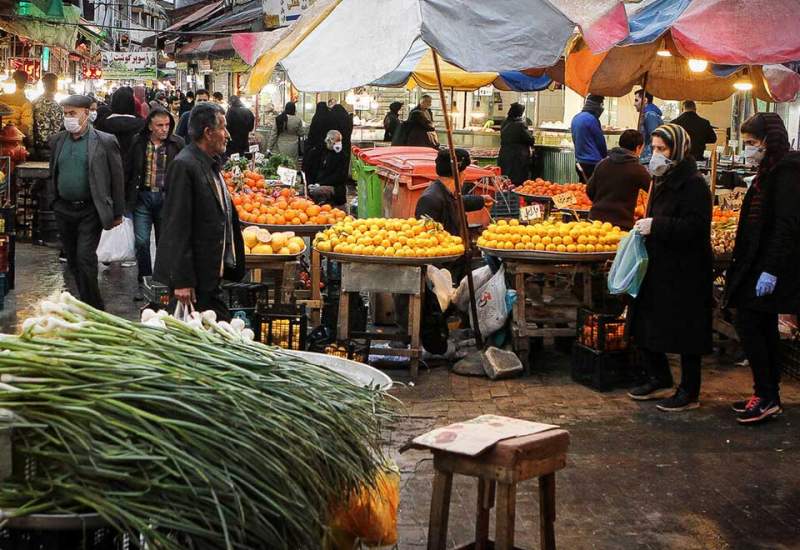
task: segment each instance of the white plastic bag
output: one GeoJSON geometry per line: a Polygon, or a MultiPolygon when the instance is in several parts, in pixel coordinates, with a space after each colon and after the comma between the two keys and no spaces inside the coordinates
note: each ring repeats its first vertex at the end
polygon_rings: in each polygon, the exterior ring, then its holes
{"type": "Polygon", "coordinates": [[[441,269],[429,264],[426,270],[427,276],[433,287],[433,291],[438,300],[441,311],[445,312],[448,308],[452,300],[455,290],[453,287],[452,274],[446,269],[441,269]]]}
{"type": "MultiPolygon", "coordinates": [[[[453,296],[452,301],[460,311],[467,312],[469,308],[469,289],[466,275],[461,281],[453,296]]],[[[474,287],[477,291],[491,279],[492,273],[489,266],[482,266],[472,272],[474,287]]]]}
{"type": "Polygon", "coordinates": [[[109,230],[103,230],[97,249],[97,253],[98,261],[104,263],[118,262],[136,259],[135,244],[135,238],[133,222],[130,218],[124,217],[121,224],[109,230]]]}
{"type": "Polygon", "coordinates": [[[476,292],[476,301],[478,321],[480,331],[483,336],[489,336],[504,326],[509,313],[506,300],[506,295],[507,289],[505,279],[505,271],[503,266],[482,286],[476,292]]]}

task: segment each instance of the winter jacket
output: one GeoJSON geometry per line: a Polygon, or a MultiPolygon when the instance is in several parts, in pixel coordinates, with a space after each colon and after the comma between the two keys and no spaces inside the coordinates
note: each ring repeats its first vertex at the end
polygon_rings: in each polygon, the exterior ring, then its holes
{"type": "Polygon", "coordinates": [[[226,188],[224,192],[231,214],[231,225],[235,267],[223,267],[226,214],[215,190],[217,184],[213,178],[222,170],[218,160],[211,157],[193,143],[183,148],[168,167],[165,199],[162,211],[162,225],[153,278],[173,289],[179,288],[193,288],[201,292],[211,292],[218,288],[222,279],[237,281],[241,280],[245,272],[244,242],[241,234],[238,216],[226,188]]]}
{"type": "Polygon", "coordinates": [[[114,135],[117,138],[122,156],[123,165],[127,173],[128,155],[134,137],[145,128],[145,119],[137,116],[129,115],[112,114],[103,120],[97,122],[97,128],[101,131],[114,135]]]}
{"type": "Polygon", "coordinates": [[[498,159],[498,163],[502,174],[508,177],[514,185],[520,185],[530,178],[531,158],[531,149],[534,145],[534,139],[522,118],[506,119],[501,128],[501,139],[498,159]]]}
{"type": "Polygon", "coordinates": [[[313,181],[308,183],[315,183],[321,186],[329,186],[334,188],[335,192],[333,201],[337,206],[346,203],[346,186],[348,179],[348,170],[349,166],[344,150],[338,153],[332,150],[326,148],[322,150],[317,171],[313,181]]]}
{"type": "Polygon", "coordinates": [[[188,126],[191,110],[181,113],[181,115],[174,133],[178,136],[184,139],[185,143],[189,141],[188,136],[188,126]]]}
{"type": "Polygon", "coordinates": [[[248,152],[249,148],[249,136],[255,127],[255,116],[250,110],[243,106],[239,107],[230,106],[226,114],[226,119],[227,129],[231,136],[231,140],[228,144],[227,153],[229,155],[236,153],[243,154],[248,152]]]}
{"type": "Polygon", "coordinates": [[[594,172],[587,185],[586,191],[593,204],[589,215],[590,219],[608,222],[625,230],[630,230],[634,222],[634,212],[636,207],[639,190],[647,190],[649,186],[650,176],[646,168],[640,164],[639,160],[631,151],[617,146],[609,152],[609,156],[597,165],[594,172]]]}
{"type": "MultiPolygon", "coordinates": [[[[438,178],[427,187],[418,200],[415,210],[415,218],[426,216],[442,224],[445,230],[453,235],[461,236],[461,226],[458,216],[458,210],[455,196],[450,191],[438,178]]],[[[485,205],[484,197],[476,195],[461,195],[466,212],[481,210],[485,205]]]]}
{"type": "Polygon", "coordinates": [[[424,113],[418,110],[415,110],[410,113],[408,120],[402,123],[398,130],[393,137],[392,145],[424,147],[438,148],[439,144],[435,129],[432,123],[425,117],[424,113]]]}
{"type": "Polygon", "coordinates": [[[691,140],[690,153],[696,160],[703,160],[706,144],[711,144],[716,142],[717,138],[716,134],[710,122],[706,119],[701,117],[694,111],[686,111],[671,122],[684,128],[689,135],[691,140]]]}
{"type": "Polygon", "coordinates": [[[581,163],[592,164],[597,164],[607,156],[607,147],[604,134],[599,119],[594,114],[588,111],[583,111],[573,118],[571,125],[571,132],[575,150],[576,160],[581,163]]]}
{"type": "Polygon", "coordinates": [[[663,182],[655,186],[650,198],[649,214],[653,219],[651,233],[645,239],[649,262],[644,280],[631,309],[631,333],[637,346],[655,352],[694,354],[710,354],[712,342],[712,303],[713,267],[710,235],[711,217],[711,196],[707,184],[697,170],[695,160],[688,156],[663,177],[663,182]]]}
{"type": "Polygon", "coordinates": [[[760,191],[760,208],[754,208],[754,201],[759,190],[751,186],[744,198],[739,220],[732,263],[727,272],[726,304],[736,307],[745,307],[770,312],[800,314],[800,152],[790,152],[769,171],[758,184],[760,191]],[[756,297],[755,291],[757,280],[763,271],[778,278],[775,290],[770,296],[756,297]]]}
{"type": "MultiPolygon", "coordinates": [[[[146,190],[144,180],[147,145],[150,140],[150,133],[149,126],[154,112],[150,112],[143,128],[133,139],[128,155],[129,160],[126,167],[126,196],[127,212],[134,211],[139,191],[146,190]]],[[[166,163],[167,169],[172,161],[183,148],[185,144],[183,139],[173,134],[175,124],[174,118],[170,116],[170,131],[165,141],[166,149],[166,163]]],[[[168,182],[165,178],[165,189],[168,182]]]]}
{"type": "Polygon", "coordinates": [[[657,128],[663,124],[663,113],[655,104],[647,104],[644,109],[644,114],[639,130],[643,135],[645,145],[640,158],[641,163],[645,164],[649,163],[652,153],[652,133],[657,128]]]}
{"type": "Polygon", "coordinates": [[[401,123],[400,118],[398,114],[390,111],[385,116],[383,122],[383,126],[385,131],[383,141],[391,142],[394,134],[397,130],[401,123]]]}
{"type": "MultiPolygon", "coordinates": [[[[88,177],[92,200],[104,229],[111,229],[115,220],[121,218],[125,212],[125,201],[124,174],[118,141],[114,136],[97,130],[90,126],[88,130],[87,160],[88,166],[88,177]]],[[[72,139],[67,131],[62,131],[51,138],[50,147],[52,153],[49,163],[51,177],[49,181],[48,196],[52,199],[58,199],[58,159],[66,139],[72,139]]]]}

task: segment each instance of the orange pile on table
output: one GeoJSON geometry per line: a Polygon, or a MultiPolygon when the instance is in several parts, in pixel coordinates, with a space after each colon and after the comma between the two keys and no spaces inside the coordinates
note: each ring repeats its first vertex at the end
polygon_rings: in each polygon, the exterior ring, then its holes
{"type": "Polygon", "coordinates": [[[545,196],[549,197],[567,192],[572,192],[577,200],[574,209],[579,210],[589,210],[592,204],[586,193],[586,186],[581,183],[574,183],[560,184],[551,182],[540,178],[533,180],[528,180],[522,185],[514,189],[518,193],[528,195],[545,196]]]}

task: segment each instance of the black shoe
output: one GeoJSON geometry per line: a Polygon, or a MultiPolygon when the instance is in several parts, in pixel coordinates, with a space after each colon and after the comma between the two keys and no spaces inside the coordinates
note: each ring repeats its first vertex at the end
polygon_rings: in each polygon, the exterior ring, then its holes
{"type": "Polygon", "coordinates": [[[627,393],[629,397],[634,400],[641,401],[659,399],[666,397],[672,393],[672,383],[668,384],[653,380],[651,380],[640,386],[634,388],[627,393]]]}
{"type": "MultiPolygon", "coordinates": [[[[756,397],[754,395],[746,400],[736,401],[731,404],[731,409],[735,412],[740,414],[745,412],[747,410],[747,406],[750,401],[756,397]]],[[[782,406],[779,398],[777,401],[778,411],[773,414],[773,416],[777,416],[783,413],[782,406]]]]}
{"type": "Polygon", "coordinates": [[[737,421],[742,424],[758,423],[777,415],[781,409],[780,405],[778,400],[770,400],[754,396],[748,401],[746,410],[739,415],[737,421]]]}
{"type": "Polygon", "coordinates": [[[60,250],[58,258],[60,262],[65,263],[67,262],[67,258],[64,252],[60,250]]]}
{"type": "Polygon", "coordinates": [[[681,388],[679,388],[672,397],[670,397],[661,401],[657,404],[657,408],[662,411],[669,412],[675,412],[689,410],[698,408],[700,406],[699,399],[695,397],[691,397],[688,392],[681,388]]]}

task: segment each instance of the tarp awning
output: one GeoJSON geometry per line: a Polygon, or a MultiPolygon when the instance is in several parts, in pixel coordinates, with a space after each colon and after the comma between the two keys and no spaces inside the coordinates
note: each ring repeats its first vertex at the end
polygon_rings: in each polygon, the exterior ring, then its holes
{"type": "MultiPolygon", "coordinates": [[[[74,50],[77,39],[78,25],[81,21],[80,12],[76,6],[68,4],[63,6],[63,17],[44,14],[40,17],[33,17],[25,15],[16,16],[12,19],[0,19],[0,28],[8,33],[26,38],[36,43],[57,47],[70,51],[74,50]]],[[[36,15],[41,14],[40,10],[36,10],[36,15]]]]}
{"type": "Polygon", "coordinates": [[[192,42],[184,45],[176,50],[175,57],[176,61],[183,61],[203,59],[221,59],[233,57],[236,54],[232,44],[231,37],[224,37],[222,38],[205,40],[192,42]]]}

